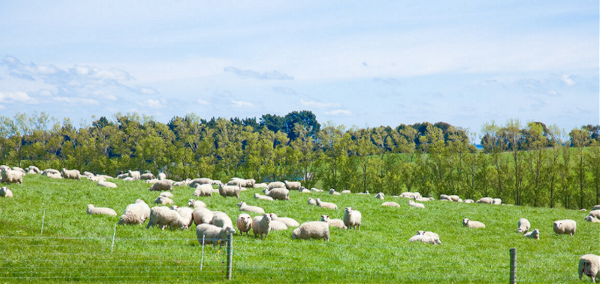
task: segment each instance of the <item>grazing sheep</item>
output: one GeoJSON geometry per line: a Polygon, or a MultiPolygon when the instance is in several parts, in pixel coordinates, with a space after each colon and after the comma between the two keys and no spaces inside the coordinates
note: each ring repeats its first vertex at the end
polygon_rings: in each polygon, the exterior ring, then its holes
{"type": "Polygon", "coordinates": [[[384,198],[385,194],[381,192],[380,192],[376,194],[375,197],[377,199],[384,200],[384,198]]]}
{"type": "Polygon", "coordinates": [[[201,208],[201,207],[205,208],[207,207],[205,203],[199,200],[189,199],[188,204],[191,208],[201,208]]]}
{"type": "Polygon", "coordinates": [[[266,195],[278,200],[289,200],[289,190],[285,188],[275,188],[271,189],[265,189],[264,192],[266,195]]]}
{"type": "Polygon", "coordinates": [[[329,190],[329,194],[334,195],[341,195],[341,193],[334,191],[336,190],[332,188],[329,190]]]}
{"type": "Polygon", "coordinates": [[[360,232],[361,220],[361,213],[358,211],[350,207],[345,207],[345,212],[343,216],[343,220],[348,229],[352,228],[356,231],[357,227],[360,232]]]}
{"type": "Polygon", "coordinates": [[[424,204],[413,202],[415,201],[411,200],[408,203],[408,205],[413,207],[420,208],[425,208],[424,204]]]}
{"type": "Polygon", "coordinates": [[[347,228],[344,223],[343,220],[339,219],[329,219],[331,218],[327,215],[321,215],[321,221],[323,222],[327,222],[329,226],[333,226],[342,229],[347,229],[347,228]]]}
{"type": "Polygon", "coordinates": [[[202,207],[196,207],[192,213],[194,223],[197,225],[205,223],[206,224],[212,223],[213,217],[214,219],[214,214],[209,209],[202,207]]]}
{"type": "Polygon", "coordinates": [[[488,197],[483,197],[481,198],[477,201],[475,202],[478,203],[493,204],[494,202],[494,200],[492,198],[488,197]]]}
{"type": "Polygon", "coordinates": [[[273,182],[269,183],[266,189],[269,190],[276,188],[286,188],[285,183],[277,181],[275,182],[273,182]]]}
{"type": "Polygon", "coordinates": [[[286,224],[280,221],[271,220],[270,225],[270,231],[276,231],[287,230],[288,228],[286,224]]]}
{"type": "Polygon", "coordinates": [[[130,177],[136,178],[136,176],[139,180],[141,177],[141,173],[138,171],[133,171],[129,170],[128,172],[130,177]]]}
{"type": "Polygon", "coordinates": [[[254,218],[252,222],[252,229],[255,236],[261,235],[260,236],[262,240],[264,234],[265,238],[269,236],[268,235],[270,231],[270,224],[272,220],[269,214],[264,214],[263,216],[259,216],[255,217],[254,218]]]}
{"type": "Polygon", "coordinates": [[[163,231],[165,227],[170,226],[171,230],[175,227],[182,229],[188,229],[188,224],[186,223],[186,219],[181,216],[176,210],[172,210],[168,207],[161,206],[161,207],[158,206],[151,208],[151,212],[147,228],[153,227],[157,224],[163,231]]]}
{"type": "Polygon", "coordinates": [[[502,204],[502,200],[499,198],[495,198],[494,200],[493,198],[493,202],[492,204],[496,205],[500,205],[502,204]]]}
{"type": "Polygon", "coordinates": [[[180,214],[180,216],[184,218],[185,219],[185,223],[187,226],[189,228],[193,222],[193,213],[194,209],[187,207],[180,207],[175,205],[170,208],[173,210],[174,210],[180,214]]]}
{"type": "Polygon", "coordinates": [[[441,244],[441,242],[438,238],[426,235],[416,235],[414,236],[413,236],[407,241],[411,242],[415,242],[419,241],[424,243],[435,244],[433,245],[441,244]]]}
{"type": "Polygon", "coordinates": [[[141,199],[137,199],[136,203],[128,205],[125,210],[124,214],[120,217],[119,224],[143,224],[147,218],[149,218],[151,211],[150,207],[141,199]]]}
{"type": "Polygon", "coordinates": [[[316,205],[323,208],[334,209],[338,209],[338,206],[336,204],[328,202],[322,202],[320,198],[318,198],[314,201],[316,201],[316,205]]]}
{"type": "Polygon", "coordinates": [[[466,203],[470,203],[468,204],[473,203],[474,203],[474,200],[472,199],[467,199],[463,202],[466,203]]]}
{"type": "Polygon", "coordinates": [[[472,221],[467,218],[463,219],[463,225],[469,228],[485,228],[485,226],[482,222],[476,221],[472,221]]]}
{"type": "Polygon", "coordinates": [[[273,222],[274,221],[279,221],[283,223],[287,226],[292,227],[298,227],[299,225],[299,223],[295,220],[293,218],[283,217],[278,217],[275,213],[271,213],[269,214],[273,222]]]}
{"type": "Polygon", "coordinates": [[[600,218],[600,210],[593,210],[589,212],[589,215],[597,218],[600,218]]]}
{"type": "Polygon", "coordinates": [[[13,197],[13,193],[12,192],[9,188],[5,187],[1,187],[3,188],[0,188],[0,197],[6,197],[11,198],[13,197]]]}
{"type": "Polygon", "coordinates": [[[266,188],[269,186],[265,183],[257,183],[259,184],[255,184],[254,183],[253,188],[266,188]]]}
{"type": "Polygon", "coordinates": [[[289,190],[299,190],[303,187],[302,186],[300,182],[291,182],[286,180],[285,182],[284,180],[285,187],[289,190]]]}
{"type": "Polygon", "coordinates": [[[417,235],[424,235],[437,238],[438,239],[439,239],[439,235],[433,232],[429,231],[425,231],[419,230],[421,231],[417,231],[417,235]]]}
{"type": "Polygon", "coordinates": [[[140,179],[143,180],[151,180],[155,179],[155,176],[151,173],[144,173],[146,174],[141,174],[140,179]]]}
{"type": "Polygon", "coordinates": [[[535,229],[532,231],[524,234],[524,237],[533,238],[539,240],[539,235],[540,233],[538,229],[535,229]]]}
{"type": "Polygon", "coordinates": [[[243,213],[241,214],[239,214],[239,215],[236,222],[237,227],[240,232],[240,236],[241,235],[245,232],[247,236],[252,227],[252,219],[250,215],[243,213]]]}
{"type": "Polygon", "coordinates": [[[530,223],[527,219],[523,218],[520,218],[518,222],[518,232],[523,234],[528,232],[530,228],[530,223]]]}
{"type": "Polygon", "coordinates": [[[160,180],[153,184],[149,189],[149,191],[173,191],[173,186],[174,182],[170,180],[160,180]]]}
{"type": "Polygon", "coordinates": [[[239,199],[241,188],[239,185],[235,186],[227,185],[219,185],[219,194],[225,198],[228,196],[234,196],[239,199]]]}
{"type": "Polygon", "coordinates": [[[21,184],[23,182],[23,178],[25,174],[22,172],[9,169],[3,168],[1,172],[2,182],[4,182],[8,184],[13,183],[21,184]]]}
{"type": "Polygon", "coordinates": [[[173,205],[173,200],[167,197],[161,196],[160,196],[155,199],[154,203],[162,205],[168,205],[166,204],[173,205]]]}
{"type": "Polygon", "coordinates": [[[198,184],[196,187],[195,191],[193,192],[193,196],[211,196],[211,198],[213,193],[213,189],[212,185],[208,184],[198,184]]]}
{"type": "Polygon", "coordinates": [[[231,219],[226,213],[222,212],[215,212],[212,220],[212,224],[219,227],[223,227],[228,226],[233,227],[233,224],[231,219]]]}
{"type": "Polygon", "coordinates": [[[116,211],[110,208],[102,207],[96,207],[92,204],[88,204],[87,207],[87,214],[94,215],[96,214],[101,215],[117,216],[117,215],[116,211]]]}
{"type": "Polygon", "coordinates": [[[244,202],[241,202],[236,205],[238,206],[240,211],[252,212],[255,213],[260,214],[264,214],[265,212],[263,208],[256,206],[252,206],[248,205],[244,202]]]}
{"type": "Polygon", "coordinates": [[[196,233],[198,241],[201,245],[206,244],[212,244],[214,248],[217,245],[221,245],[225,243],[228,238],[228,234],[234,234],[236,233],[233,227],[219,227],[209,224],[202,224],[196,227],[196,233]]]}
{"type": "Polygon", "coordinates": [[[316,200],[310,197],[308,199],[308,205],[317,205],[317,204],[316,200]]]}
{"type": "Polygon", "coordinates": [[[112,188],[117,188],[117,185],[114,183],[101,180],[97,182],[97,185],[101,187],[112,188]]]}
{"type": "Polygon", "coordinates": [[[590,277],[593,283],[595,283],[595,279],[600,277],[598,277],[598,273],[600,269],[600,256],[592,254],[587,254],[580,257],[578,269],[579,279],[581,280],[583,275],[590,277]]]}
{"type": "Polygon", "coordinates": [[[196,178],[198,179],[193,179],[188,185],[193,188],[200,184],[206,184],[211,185],[213,184],[213,180],[208,178],[196,178]]]}
{"type": "MultiPolygon", "coordinates": [[[[589,216],[584,217],[584,221],[585,220],[592,223],[600,223],[600,219],[597,218],[591,215],[587,215],[589,216]]],[[[1,192],[0,194],[1,196],[1,192]]]]}
{"type": "Polygon", "coordinates": [[[576,223],[574,220],[570,220],[566,219],[568,220],[563,220],[555,221],[553,225],[554,232],[557,234],[569,234],[572,236],[574,236],[576,229],[576,223]]]}
{"type": "Polygon", "coordinates": [[[395,207],[400,207],[400,205],[398,203],[394,202],[385,202],[380,206],[395,207]]]}
{"type": "Polygon", "coordinates": [[[329,224],[326,222],[316,221],[304,222],[301,226],[293,231],[292,235],[292,239],[312,239],[310,238],[318,239],[322,239],[325,241],[329,241],[330,233],[329,228],[329,224]]]}
{"type": "Polygon", "coordinates": [[[167,177],[165,173],[164,172],[160,172],[158,175],[158,179],[161,180],[165,180],[167,177]]]}
{"type": "Polygon", "coordinates": [[[264,200],[274,201],[273,200],[273,198],[269,196],[260,195],[259,193],[255,193],[254,196],[255,199],[264,200]]]}

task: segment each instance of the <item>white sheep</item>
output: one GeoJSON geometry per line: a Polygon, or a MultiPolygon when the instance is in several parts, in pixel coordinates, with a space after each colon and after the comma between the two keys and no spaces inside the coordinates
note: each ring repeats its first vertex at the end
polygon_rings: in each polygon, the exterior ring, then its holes
{"type": "Polygon", "coordinates": [[[112,188],[117,188],[117,185],[114,183],[101,180],[97,182],[97,185],[101,187],[112,188]]]}
{"type": "Polygon", "coordinates": [[[155,227],[153,226],[158,225],[163,231],[165,227],[169,226],[172,230],[174,227],[182,229],[187,229],[188,227],[187,220],[180,215],[177,211],[173,210],[168,207],[160,206],[155,207],[151,208],[151,212],[148,224],[146,228],[155,227]]]}
{"type": "Polygon", "coordinates": [[[538,229],[535,229],[532,231],[524,234],[524,237],[533,238],[539,240],[539,235],[540,233],[538,229]]]}
{"type": "Polygon", "coordinates": [[[315,199],[314,199],[310,197],[308,199],[308,205],[315,205],[317,204],[315,199]]]}
{"type": "Polygon", "coordinates": [[[474,203],[474,200],[472,199],[467,199],[463,202],[465,203],[469,203],[467,204],[474,203]]]}
{"type": "Polygon", "coordinates": [[[188,185],[193,188],[194,188],[199,184],[205,184],[212,185],[214,181],[212,179],[206,178],[196,178],[198,179],[193,179],[188,185]]]}
{"type": "Polygon", "coordinates": [[[342,190],[342,192],[340,193],[345,194],[349,194],[352,192],[349,190],[342,190]]]}
{"type": "Polygon", "coordinates": [[[356,231],[357,227],[360,232],[361,220],[361,213],[358,211],[350,207],[345,207],[345,212],[343,216],[343,220],[348,229],[352,228],[356,231]]]}
{"type": "Polygon", "coordinates": [[[400,207],[400,205],[398,203],[394,202],[385,202],[380,206],[393,207],[400,207]]]}
{"type": "Polygon", "coordinates": [[[20,184],[23,182],[23,178],[25,174],[22,172],[9,169],[3,168],[1,172],[2,182],[9,184],[12,183],[20,184]]]}
{"type": "Polygon", "coordinates": [[[600,218],[600,210],[593,210],[588,213],[590,214],[588,215],[593,216],[597,218],[600,218]]]}
{"type": "Polygon", "coordinates": [[[587,215],[589,216],[584,217],[584,221],[585,220],[592,223],[600,223],[600,219],[597,218],[591,215],[587,215]]]}
{"type": "Polygon", "coordinates": [[[558,234],[569,234],[572,236],[576,235],[575,234],[576,228],[576,223],[574,220],[570,220],[566,219],[568,220],[563,220],[555,221],[553,224],[553,228],[555,233],[558,234]]]}
{"type": "Polygon", "coordinates": [[[330,225],[328,226],[333,226],[342,229],[347,229],[347,228],[344,223],[343,220],[339,219],[329,219],[331,218],[327,215],[321,215],[321,220],[322,222],[326,222],[330,225]]]}
{"type": "Polygon", "coordinates": [[[87,207],[87,214],[94,215],[99,214],[97,215],[102,215],[117,216],[117,215],[116,211],[110,208],[102,207],[96,207],[92,204],[88,204],[87,207]]]}
{"type": "Polygon", "coordinates": [[[234,196],[239,199],[241,188],[239,185],[234,186],[228,185],[220,185],[219,188],[219,194],[225,198],[228,196],[234,196]]]}
{"type": "Polygon", "coordinates": [[[336,191],[334,191],[336,190],[332,188],[329,190],[329,194],[334,195],[341,195],[341,193],[340,193],[336,191]]]}
{"type": "Polygon", "coordinates": [[[380,192],[376,194],[375,197],[377,199],[384,200],[384,198],[385,194],[381,192],[380,192]]]}
{"type": "Polygon", "coordinates": [[[494,197],[493,202],[492,204],[496,205],[500,205],[502,204],[502,200],[499,198],[495,198],[494,197]]]}
{"type": "Polygon", "coordinates": [[[264,234],[265,238],[269,236],[268,235],[270,231],[270,224],[272,220],[269,214],[265,214],[262,216],[258,216],[253,219],[252,224],[252,229],[255,236],[261,235],[260,236],[262,240],[264,234]]]}
{"type": "Polygon", "coordinates": [[[213,212],[214,214],[213,218],[211,223],[216,226],[221,227],[223,227],[228,226],[233,227],[233,224],[231,219],[226,213],[222,212],[213,212]]]}
{"type": "Polygon", "coordinates": [[[271,220],[270,225],[270,231],[276,231],[287,230],[288,228],[286,224],[280,221],[271,220]]]}
{"type": "Polygon", "coordinates": [[[193,220],[195,224],[195,225],[212,223],[212,222],[214,215],[209,209],[202,207],[196,207],[192,213],[193,220]]]}
{"type": "Polygon", "coordinates": [[[338,206],[336,204],[328,202],[324,202],[319,198],[318,198],[314,201],[316,201],[316,205],[323,208],[334,209],[338,209],[338,206]]]}
{"type": "Polygon", "coordinates": [[[329,241],[330,233],[329,229],[329,225],[327,222],[315,221],[311,221],[309,222],[305,222],[292,232],[292,239],[312,239],[310,238],[318,239],[322,239],[325,241],[329,241]]]}
{"type": "Polygon", "coordinates": [[[591,210],[591,211],[596,210],[600,210],[600,205],[595,205],[591,210]]]}
{"type": "Polygon", "coordinates": [[[243,213],[241,215],[240,213],[236,221],[236,225],[241,235],[245,232],[247,236],[252,227],[252,219],[250,215],[243,213]]]}
{"type": "Polygon", "coordinates": [[[303,188],[300,190],[299,189],[299,193],[311,193],[311,191],[309,189],[303,188]]]}
{"type": "Polygon", "coordinates": [[[162,205],[166,205],[168,204],[173,205],[173,200],[167,197],[161,196],[160,196],[155,199],[154,203],[162,205]]]}
{"type": "Polygon", "coordinates": [[[417,235],[424,235],[437,238],[438,239],[440,239],[438,234],[434,233],[435,232],[427,231],[419,230],[418,232],[417,230],[417,235]]]}
{"type": "Polygon", "coordinates": [[[579,279],[581,280],[584,275],[589,276],[594,284],[597,277],[600,279],[598,272],[600,271],[600,256],[592,254],[587,254],[580,257],[578,268],[579,279]]]}
{"type": "Polygon", "coordinates": [[[413,207],[420,208],[425,208],[424,204],[413,202],[415,201],[411,200],[408,203],[408,205],[413,207]]]}
{"type": "Polygon", "coordinates": [[[518,232],[523,234],[528,232],[530,228],[530,223],[527,219],[523,218],[520,218],[518,222],[518,232]]]}
{"type": "Polygon", "coordinates": [[[205,208],[207,207],[205,203],[199,200],[189,199],[188,204],[189,207],[194,208],[198,208],[202,207],[205,208]]]}
{"type": "Polygon", "coordinates": [[[136,178],[136,176],[139,180],[141,177],[141,173],[138,171],[133,171],[129,170],[128,172],[130,177],[136,178]]]}
{"type": "Polygon", "coordinates": [[[271,201],[275,200],[271,197],[269,196],[260,195],[259,193],[255,193],[254,196],[255,199],[263,200],[267,200],[271,201]]]}
{"type": "Polygon", "coordinates": [[[467,218],[463,219],[463,226],[470,228],[485,228],[485,226],[482,222],[476,221],[472,221],[467,218]]]}
{"type": "Polygon", "coordinates": [[[433,245],[441,244],[441,242],[438,238],[426,235],[416,235],[414,236],[413,236],[407,241],[411,242],[415,242],[419,241],[424,243],[435,244],[433,245]]]}
{"type": "Polygon", "coordinates": [[[403,193],[398,196],[400,197],[414,199],[415,197],[420,198],[422,197],[420,193],[418,192],[403,192],[403,193]]]}
{"type": "Polygon", "coordinates": [[[488,197],[484,197],[480,198],[480,199],[476,201],[476,203],[493,204],[494,202],[494,200],[492,198],[488,197]]]}
{"type": "MultiPolygon", "coordinates": [[[[63,179],[61,174],[59,173],[48,173],[45,175],[49,178],[56,179],[63,179]]],[[[92,178],[92,181],[99,181],[97,180],[93,180],[92,178]]]]}
{"type": "Polygon", "coordinates": [[[312,188],[309,190],[316,192],[323,192],[323,190],[322,189],[312,188]]]}
{"type": "Polygon", "coordinates": [[[117,179],[124,179],[130,177],[128,178],[137,179],[135,178],[130,176],[129,173],[122,173],[124,174],[119,174],[117,175],[117,179]]]}
{"type": "Polygon", "coordinates": [[[365,195],[370,195],[369,191],[364,191],[366,192],[360,192],[356,194],[365,195]]]}
{"type": "Polygon", "coordinates": [[[165,173],[164,172],[160,172],[158,175],[158,179],[161,180],[165,180],[167,177],[165,173]]]}
{"type": "Polygon", "coordinates": [[[140,179],[143,180],[150,180],[155,179],[155,176],[151,173],[144,173],[146,174],[141,174],[140,179]]]}
{"type": "Polygon", "coordinates": [[[206,244],[213,244],[213,247],[224,244],[226,239],[227,239],[229,234],[234,234],[236,233],[233,227],[228,226],[226,227],[219,227],[209,224],[202,224],[197,226],[196,233],[198,241],[201,245],[206,244]]]}
{"type": "Polygon", "coordinates": [[[269,214],[271,217],[272,221],[278,221],[283,222],[286,226],[293,227],[298,227],[299,225],[299,223],[295,220],[293,218],[285,217],[278,217],[275,213],[271,213],[269,214]]]}
{"type": "Polygon", "coordinates": [[[137,178],[127,177],[122,179],[124,180],[122,181],[133,181],[137,180],[137,178]]]}
{"type": "Polygon", "coordinates": [[[265,183],[256,183],[258,184],[254,184],[253,187],[254,188],[266,188],[269,186],[265,183]]]}
{"type": "Polygon", "coordinates": [[[238,206],[240,211],[252,212],[255,213],[260,214],[264,214],[265,212],[263,208],[256,206],[252,206],[248,205],[244,202],[241,202],[236,205],[238,206]]]}
{"type": "Polygon", "coordinates": [[[275,182],[273,182],[269,183],[266,189],[270,190],[276,188],[286,188],[285,183],[277,181],[275,182]]]}
{"type": "Polygon", "coordinates": [[[136,203],[128,205],[125,210],[124,214],[120,217],[119,224],[143,224],[147,218],[149,218],[151,211],[150,207],[141,199],[137,199],[136,203]]]}
{"type": "Polygon", "coordinates": [[[302,186],[300,182],[291,182],[286,180],[285,182],[284,180],[285,186],[288,190],[299,190],[303,187],[302,186]]]}
{"type": "Polygon", "coordinates": [[[157,180],[149,189],[149,191],[173,191],[173,186],[174,182],[170,180],[157,180]]]}
{"type": "Polygon", "coordinates": [[[173,198],[174,196],[172,193],[168,192],[161,192],[159,196],[167,197],[169,198],[173,198]]]}
{"type": "Polygon", "coordinates": [[[193,192],[193,196],[212,196],[213,192],[213,188],[212,185],[208,184],[198,184],[196,187],[195,191],[193,192]]]}
{"type": "Polygon", "coordinates": [[[187,179],[183,181],[176,182],[174,183],[174,187],[177,186],[185,186],[189,185],[189,184],[191,181],[191,179],[187,178],[189,179],[187,179]]]}
{"type": "Polygon", "coordinates": [[[3,188],[0,188],[0,197],[6,197],[11,198],[13,197],[13,193],[12,192],[9,188],[5,187],[1,187],[3,188]]]}
{"type": "Polygon", "coordinates": [[[187,226],[189,228],[193,222],[193,213],[194,209],[187,207],[180,207],[175,205],[170,208],[173,210],[174,210],[180,214],[180,216],[184,218],[185,219],[185,223],[187,226]]]}
{"type": "Polygon", "coordinates": [[[264,192],[266,195],[272,197],[273,199],[284,200],[289,200],[289,190],[285,188],[274,188],[270,189],[265,189],[264,192]]]}

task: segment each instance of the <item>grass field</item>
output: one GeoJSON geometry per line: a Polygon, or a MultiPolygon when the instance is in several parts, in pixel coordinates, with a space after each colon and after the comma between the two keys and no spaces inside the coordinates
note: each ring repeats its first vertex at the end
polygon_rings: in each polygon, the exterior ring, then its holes
{"type": "MultiPolygon", "coordinates": [[[[234,221],[240,213],[236,204],[242,200],[284,217],[292,217],[301,223],[318,220],[322,214],[341,219],[344,207],[350,206],[363,213],[361,231],[347,231],[331,227],[330,242],[294,240],[290,237],[292,230],[273,232],[265,239],[235,235],[233,245],[233,282],[448,282],[509,282],[509,248],[516,247],[518,252],[518,282],[578,282],[577,267],[579,256],[590,253],[600,254],[600,225],[583,221],[587,213],[573,210],[469,204],[433,201],[425,203],[425,210],[407,206],[407,199],[386,197],[386,201],[395,201],[401,204],[400,208],[380,207],[382,201],[369,196],[351,194],[332,196],[326,193],[301,194],[295,191],[290,193],[290,201],[261,201],[251,197],[261,189],[251,189],[242,193],[240,200],[218,196],[201,198],[210,209],[226,212],[234,221]],[[574,219],[578,224],[576,237],[553,234],[552,222],[561,219],[574,219]],[[406,241],[418,230],[429,230],[439,234],[443,244],[436,246],[406,241]],[[518,218],[527,218],[534,228],[542,230],[540,241],[525,238],[516,232],[518,218]],[[330,210],[307,205],[308,196],[336,203],[340,209],[330,210]],[[462,226],[462,218],[485,222],[486,229],[469,229],[462,226]]],[[[117,180],[118,189],[101,188],[87,180],[56,180],[37,175],[26,175],[23,185],[10,185],[14,198],[0,198],[0,283],[77,281],[84,282],[223,282],[225,250],[208,246],[204,250],[203,267],[201,271],[202,249],[197,240],[194,226],[188,230],[148,229],[143,226],[117,226],[113,253],[111,249],[113,233],[118,217],[86,215],[86,205],[91,203],[99,207],[112,207],[120,216],[127,205],[141,198],[150,204],[160,193],[148,191],[149,186],[142,181],[128,182],[117,180]],[[45,209],[43,235],[41,228],[45,209]]],[[[189,187],[176,187],[173,193],[175,204],[185,207],[194,190],[189,187]]]]}

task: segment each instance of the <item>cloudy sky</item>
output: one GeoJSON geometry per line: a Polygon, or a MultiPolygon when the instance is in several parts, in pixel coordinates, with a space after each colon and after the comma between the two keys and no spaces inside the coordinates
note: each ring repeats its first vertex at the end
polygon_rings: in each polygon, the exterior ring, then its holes
{"type": "Polygon", "coordinates": [[[525,123],[531,120],[557,125],[568,130],[586,124],[600,124],[599,77],[599,1],[365,1],[268,1],[0,1],[0,115],[11,116],[18,112],[46,112],[58,118],[71,117],[74,122],[101,116],[113,117],[115,113],[139,112],[167,123],[170,118],[193,112],[202,117],[259,117],[264,113],[284,115],[293,110],[312,110],[320,122],[366,127],[443,121],[478,132],[485,121],[503,122],[515,117],[525,123]]]}

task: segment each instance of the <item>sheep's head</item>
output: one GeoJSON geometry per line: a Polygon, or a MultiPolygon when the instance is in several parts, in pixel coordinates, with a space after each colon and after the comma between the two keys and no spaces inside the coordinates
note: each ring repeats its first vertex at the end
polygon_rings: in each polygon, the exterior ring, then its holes
{"type": "Polygon", "coordinates": [[[554,224],[554,228],[560,229],[562,224],[561,222],[555,222],[554,224]]]}
{"type": "Polygon", "coordinates": [[[271,214],[266,214],[266,212],[263,216],[263,220],[267,222],[268,224],[272,219],[270,215],[271,214]]]}
{"type": "Polygon", "coordinates": [[[463,225],[466,226],[470,220],[468,218],[464,218],[466,219],[463,219],[463,225]]]}
{"type": "Polygon", "coordinates": [[[417,231],[417,235],[424,235],[425,232],[421,230],[419,231],[417,231]]]}
{"type": "Polygon", "coordinates": [[[345,210],[346,213],[350,213],[354,210],[350,207],[346,207],[345,210]]]}
{"type": "Polygon", "coordinates": [[[436,244],[442,244],[440,239],[436,237],[432,238],[434,239],[434,244],[438,245],[436,244]]]}
{"type": "Polygon", "coordinates": [[[321,221],[327,222],[328,221],[330,217],[327,215],[321,215],[321,221]]]}
{"type": "Polygon", "coordinates": [[[243,202],[240,202],[236,205],[239,207],[241,207],[245,205],[247,203],[243,202]]]}
{"type": "Polygon", "coordinates": [[[196,200],[193,199],[189,199],[188,203],[188,207],[189,205],[190,207],[194,205],[194,201],[196,200]]]}

